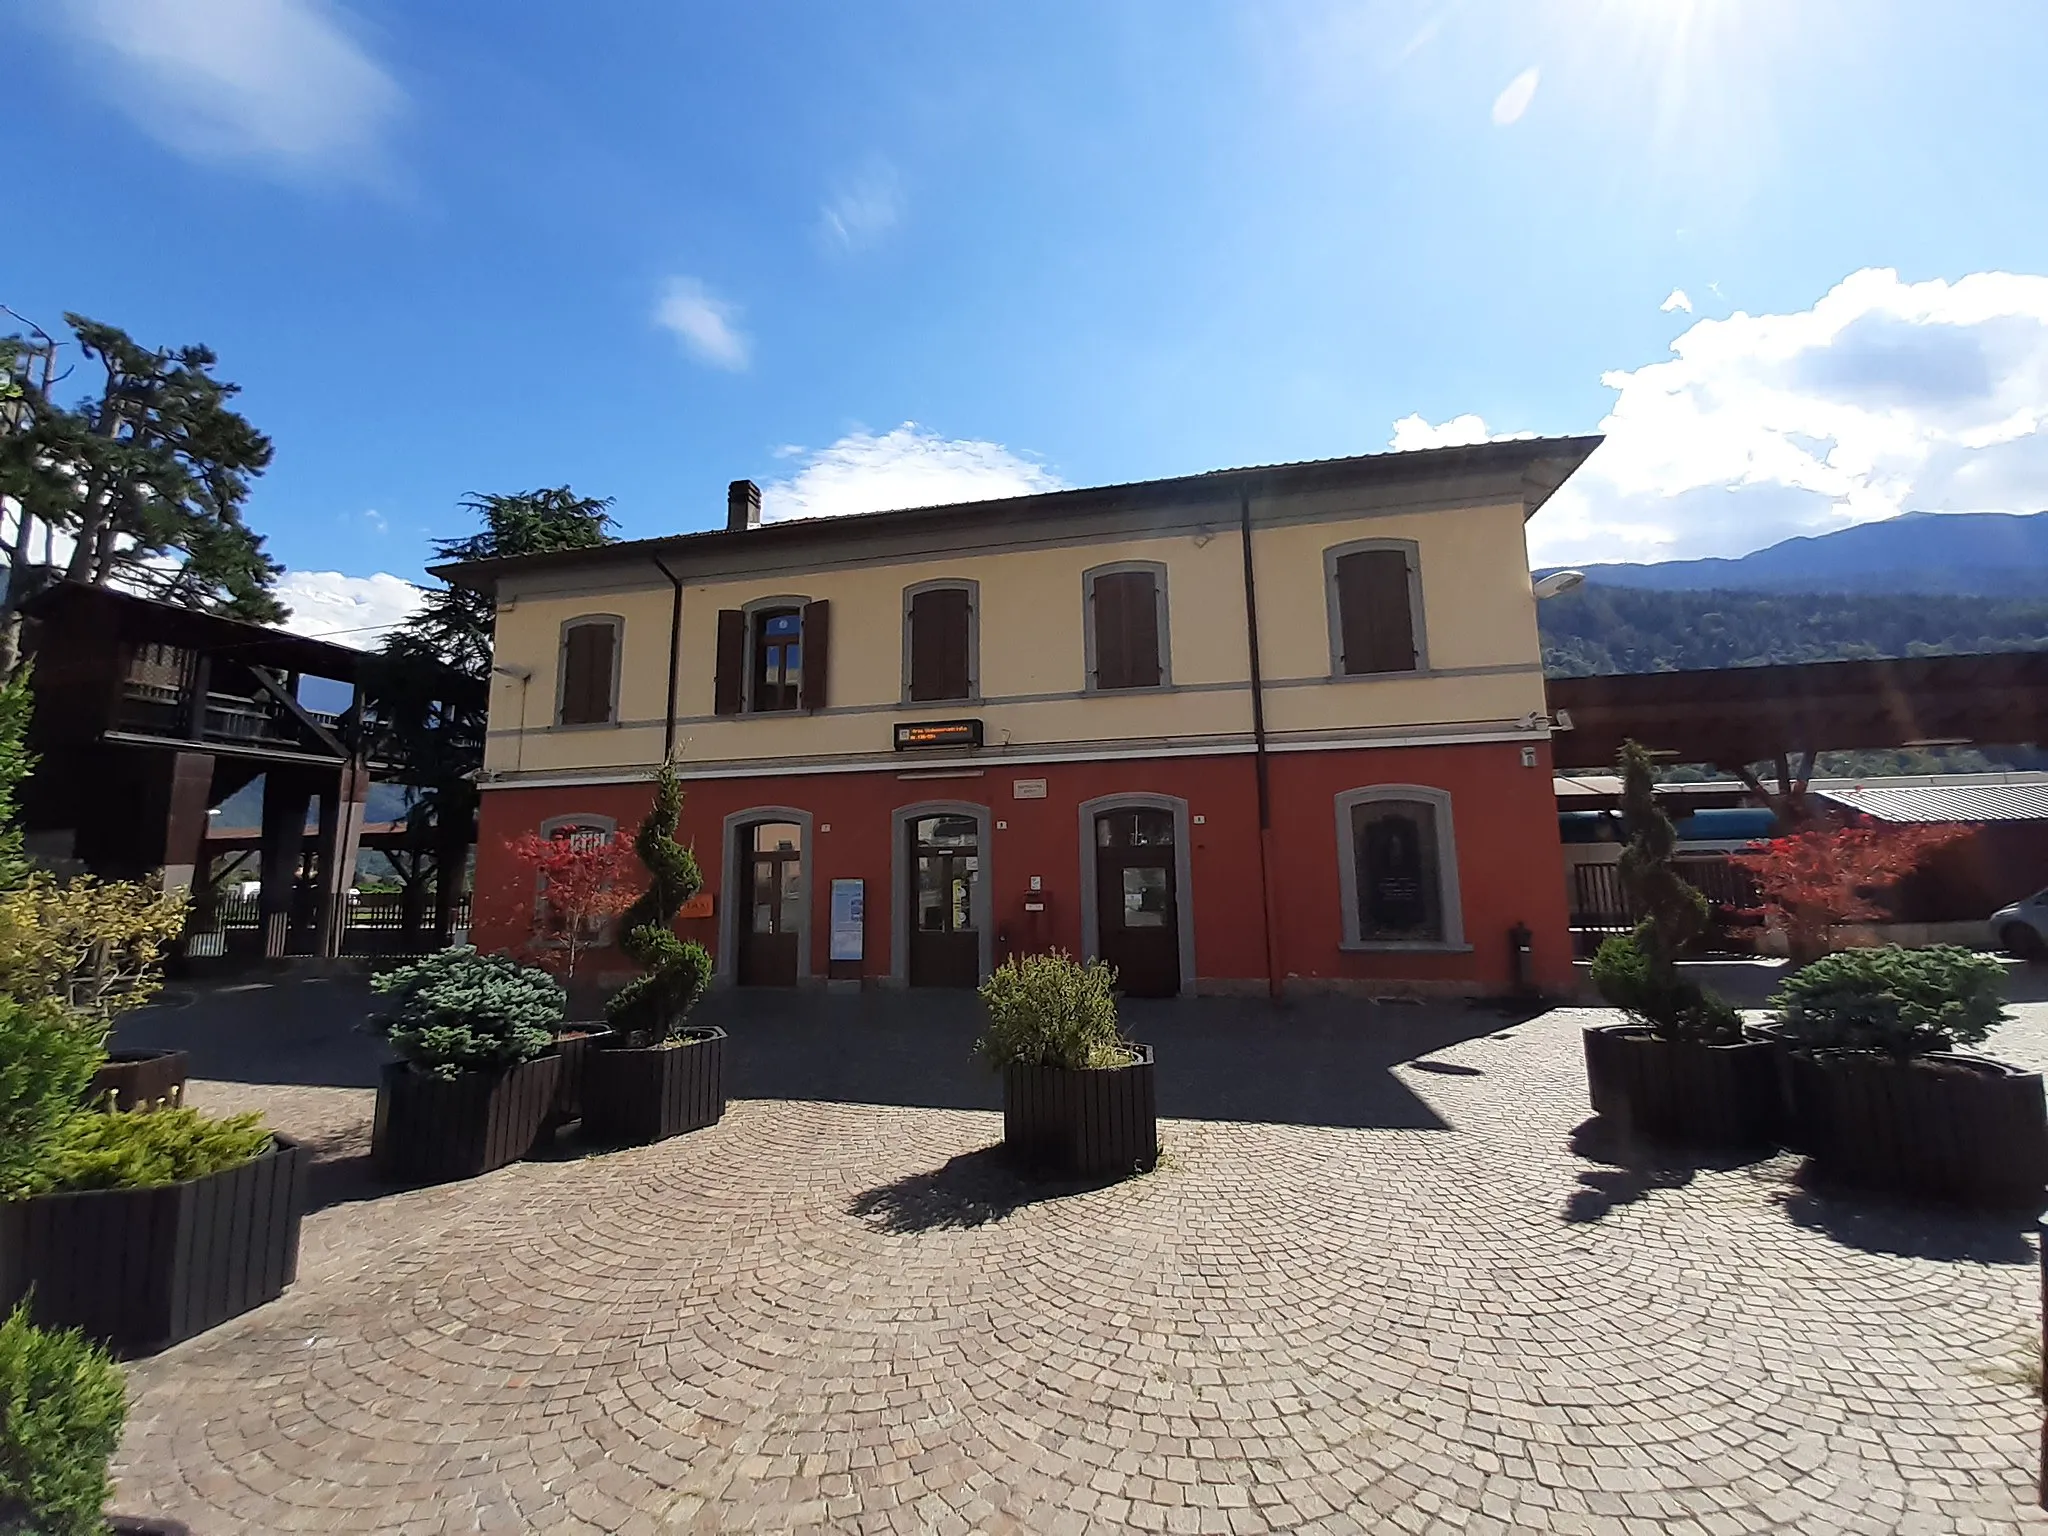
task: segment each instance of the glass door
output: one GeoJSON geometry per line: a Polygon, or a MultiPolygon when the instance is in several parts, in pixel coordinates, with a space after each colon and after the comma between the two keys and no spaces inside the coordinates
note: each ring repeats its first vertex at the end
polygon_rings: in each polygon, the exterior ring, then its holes
{"type": "Polygon", "coordinates": [[[740,918],[737,981],[743,985],[787,986],[796,984],[799,945],[806,894],[803,887],[802,829],[792,823],[760,823],[740,830],[747,905],[740,918]]]}
{"type": "Polygon", "coordinates": [[[918,819],[909,824],[910,920],[907,981],[914,986],[974,987],[980,980],[981,938],[976,917],[976,890],[980,875],[977,822],[970,816],[936,816],[918,819]]]}
{"type": "Polygon", "coordinates": [[[1178,995],[1181,985],[1173,814],[1151,808],[1105,811],[1096,818],[1095,837],[1099,955],[1118,971],[1119,989],[1131,996],[1161,997],[1178,995]]]}

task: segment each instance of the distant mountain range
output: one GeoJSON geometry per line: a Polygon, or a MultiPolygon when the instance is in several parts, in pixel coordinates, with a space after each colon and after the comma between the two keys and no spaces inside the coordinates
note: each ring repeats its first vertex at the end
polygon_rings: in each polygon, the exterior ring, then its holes
{"type": "MultiPolygon", "coordinates": [[[[218,836],[233,832],[245,833],[260,830],[262,817],[262,781],[258,778],[222,802],[211,821],[209,829],[218,836]]],[[[410,802],[406,787],[398,784],[378,782],[371,784],[365,807],[365,821],[372,825],[405,820],[410,802]]],[[[317,799],[308,812],[308,826],[316,825],[317,799]]]]}
{"type": "Polygon", "coordinates": [[[1593,583],[1661,591],[1700,590],[1830,594],[1924,594],[2048,598],[2048,511],[2030,514],[1945,514],[1911,513],[1818,536],[1792,538],[1738,558],[1697,559],[1651,564],[1579,565],[1593,583]]]}

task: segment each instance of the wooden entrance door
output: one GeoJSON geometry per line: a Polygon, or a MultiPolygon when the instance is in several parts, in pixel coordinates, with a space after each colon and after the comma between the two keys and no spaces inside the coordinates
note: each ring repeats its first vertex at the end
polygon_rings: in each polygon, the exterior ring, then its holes
{"type": "Polygon", "coordinates": [[[907,957],[907,982],[913,986],[975,987],[980,980],[981,936],[976,921],[976,889],[980,874],[977,823],[972,817],[945,815],[916,819],[909,824],[910,918],[907,957]]]}
{"type": "Polygon", "coordinates": [[[1168,810],[1126,809],[1099,813],[1095,826],[1098,932],[1098,953],[1118,971],[1120,990],[1134,997],[1164,997],[1178,995],[1181,985],[1173,816],[1168,810]]]}
{"type": "Polygon", "coordinates": [[[745,910],[740,914],[736,979],[741,986],[793,986],[797,979],[801,920],[807,895],[803,887],[802,829],[793,823],[762,823],[740,829],[738,854],[744,870],[745,910]]]}

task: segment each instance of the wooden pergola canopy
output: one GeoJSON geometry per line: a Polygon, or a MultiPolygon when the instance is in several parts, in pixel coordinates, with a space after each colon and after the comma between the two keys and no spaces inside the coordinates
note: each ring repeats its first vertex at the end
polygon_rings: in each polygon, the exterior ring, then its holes
{"type": "Polygon", "coordinates": [[[2048,652],[2017,652],[1551,679],[1546,686],[1552,716],[1571,725],[1552,736],[1553,764],[1562,771],[1610,768],[1623,741],[1633,738],[1670,762],[1715,764],[1725,769],[1811,752],[1945,745],[2021,745],[2048,741],[2048,652]]]}

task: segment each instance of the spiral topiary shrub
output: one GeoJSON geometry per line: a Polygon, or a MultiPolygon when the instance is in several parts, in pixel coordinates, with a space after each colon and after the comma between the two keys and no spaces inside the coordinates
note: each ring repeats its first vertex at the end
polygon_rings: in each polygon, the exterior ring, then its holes
{"type": "Polygon", "coordinates": [[[607,1020],[628,1046],[647,1048],[677,1039],[687,1016],[708,983],[712,959],[702,944],[677,937],[673,925],[682,908],[701,888],[702,876],[692,850],[675,840],[683,803],[683,788],[673,764],[665,762],[655,776],[654,801],[635,838],[635,851],[651,877],[647,890],[622,915],[620,949],[645,969],[614,996],[607,1007],[607,1020]]]}

